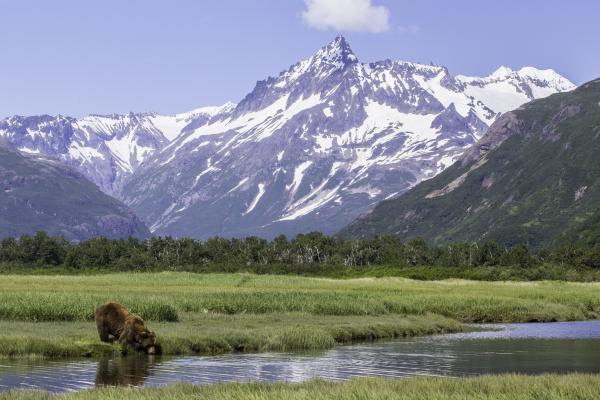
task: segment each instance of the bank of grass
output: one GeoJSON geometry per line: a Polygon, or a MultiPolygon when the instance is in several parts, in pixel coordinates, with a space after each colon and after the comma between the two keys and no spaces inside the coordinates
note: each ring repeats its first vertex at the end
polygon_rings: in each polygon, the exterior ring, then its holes
{"type": "Polygon", "coordinates": [[[367,399],[371,400],[386,399],[421,400],[556,400],[591,400],[600,398],[600,375],[571,374],[573,375],[553,375],[531,376],[505,375],[470,378],[415,378],[391,380],[378,378],[358,379],[342,382],[314,380],[299,384],[273,383],[238,383],[197,386],[186,384],[177,384],[159,388],[104,387],[87,391],[58,395],[43,392],[17,391],[0,394],[0,400],[49,400],[53,399],[64,400],[131,399],[155,399],[174,400],[194,398],[202,399],[261,400],[367,399]]]}
{"type": "MultiPolygon", "coordinates": [[[[158,345],[162,353],[167,355],[198,354],[203,355],[236,352],[285,351],[310,351],[327,349],[339,344],[360,341],[436,334],[462,331],[465,326],[454,320],[435,315],[411,316],[388,315],[380,316],[318,316],[302,313],[262,314],[243,314],[233,315],[185,313],[178,323],[149,322],[150,327],[159,333],[158,345]]],[[[0,357],[41,357],[45,358],[118,355],[124,350],[120,346],[101,343],[95,335],[95,323],[82,321],[68,322],[30,322],[0,321],[0,357]]]]}

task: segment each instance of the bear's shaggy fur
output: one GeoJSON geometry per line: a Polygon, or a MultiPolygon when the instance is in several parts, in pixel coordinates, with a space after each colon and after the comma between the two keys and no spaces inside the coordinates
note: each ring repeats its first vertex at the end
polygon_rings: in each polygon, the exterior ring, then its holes
{"type": "Polygon", "coordinates": [[[155,354],[155,348],[156,336],[154,332],[147,328],[142,318],[131,312],[121,305],[116,303],[108,303],[97,307],[95,314],[95,319],[98,332],[100,339],[104,342],[111,342],[110,336],[113,336],[113,340],[116,339],[121,343],[125,342],[131,345],[137,350],[144,351],[149,354],[155,354]]]}

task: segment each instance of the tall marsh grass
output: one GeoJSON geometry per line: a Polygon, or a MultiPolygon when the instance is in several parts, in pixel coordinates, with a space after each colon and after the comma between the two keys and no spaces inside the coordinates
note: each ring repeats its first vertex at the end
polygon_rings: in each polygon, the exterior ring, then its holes
{"type": "Polygon", "coordinates": [[[110,301],[120,302],[147,320],[156,321],[177,321],[182,313],[259,314],[297,312],[319,315],[373,316],[390,314],[419,315],[434,313],[465,322],[521,322],[595,319],[600,317],[600,283],[528,282],[481,282],[454,280],[426,282],[397,278],[369,278],[342,280],[278,276],[258,276],[246,274],[196,274],[176,273],[130,273],[90,276],[28,276],[8,275],[0,276],[0,320],[27,321],[75,321],[92,320],[95,306],[110,301]]]}
{"type": "Polygon", "coordinates": [[[130,310],[149,320],[175,322],[179,320],[177,309],[172,305],[167,303],[162,299],[157,299],[150,297],[119,295],[112,297],[85,293],[85,288],[80,293],[73,293],[16,292],[8,293],[0,293],[0,319],[5,320],[28,321],[64,321],[93,320],[95,311],[98,306],[108,301],[116,301],[127,305],[130,310]]]}

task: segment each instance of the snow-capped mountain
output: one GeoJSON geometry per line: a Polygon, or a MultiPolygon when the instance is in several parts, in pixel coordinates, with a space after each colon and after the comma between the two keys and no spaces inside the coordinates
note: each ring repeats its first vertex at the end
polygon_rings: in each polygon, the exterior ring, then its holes
{"type": "Polygon", "coordinates": [[[343,37],[339,37],[306,60],[298,63],[278,75],[259,82],[239,104],[216,111],[210,116],[193,116],[181,134],[141,163],[131,167],[136,171],[124,183],[120,196],[157,234],[194,237],[292,234],[312,230],[334,232],[380,201],[402,193],[422,180],[433,177],[447,167],[481,137],[497,116],[535,98],[573,89],[573,84],[552,70],[540,70],[528,67],[515,72],[503,66],[488,77],[452,76],[445,67],[390,60],[366,64],[360,63],[343,37]]]}
{"type": "Polygon", "coordinates": [[[213,115],[232,109],[235,105],[228,103],[221,107],[206,107],[173,116],[166,116],[153,113],[131,113],[124,115],[92,115],[79,119],[61,116],[54,117],[46,115],[29,117],[14,116],[0,121],[0,138],[4,138],[21,151],[51,157],[75,168],[96,184],[105,192],[117,197],[124,180],[133,174],[137,168],[147,157],[163,147],[180,134],[185,127],[193,120],[197,123],[207,122],[213,115]]]}

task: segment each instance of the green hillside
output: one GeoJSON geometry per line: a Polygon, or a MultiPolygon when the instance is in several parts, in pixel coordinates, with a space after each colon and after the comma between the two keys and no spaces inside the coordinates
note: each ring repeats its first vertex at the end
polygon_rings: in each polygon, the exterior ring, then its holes
{"type": "Polygon", "coordinates": [[[566,231],[561,236],[561,242],[573,242],[588,246],[593,246],[600,245],[600,208],[582,221],[577,223],[573,227],[566,231]]]}
{"type": "Polygon", "coordinates": [[[23,154],[0,142],[0,238],[25,234],[32,234],[41,229],[52,235],[62,236],[69,240],[79,240],[101,235],[116,238],[132,236],[145,237],[150,235],[148,228],[122,203],[101,192],[97,187],[75,171],[50,160],[23,154]]]}
{"type": "Polygon", "coordinates": [[[396,234],[405,239],[418,236],[436,242],[490,239],[509,245],[521,242],[535,247],[571,237],[581,238],[599,218],[597,210],[600,206],[600,78],[585,84],[571,92],[558,94],[528,103],[515,111],[504,114],[490,128],[485,138],[471,149],[455,164],[433,179],[423,182],[402,196],[381,203],[371,213],[364,215],[342,230],[341,235],[347,237],[367,237],[379,234],[396,234]]]}

